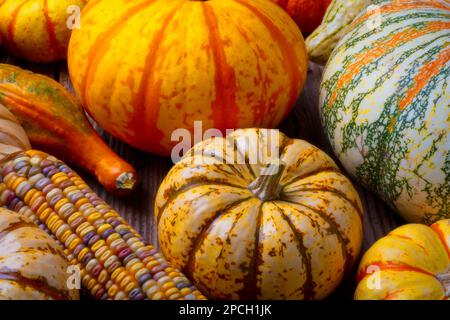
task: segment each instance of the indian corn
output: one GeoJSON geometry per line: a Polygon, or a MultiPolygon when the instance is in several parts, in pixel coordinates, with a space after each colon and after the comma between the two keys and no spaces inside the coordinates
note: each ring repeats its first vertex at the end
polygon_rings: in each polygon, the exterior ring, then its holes
{"type": "Polygon", "coordinates": [[[97,299],[204,299],[203,295],[197,290],[183,274],[169,265],[160,253],[153,247],[145,243],[141,236],[101,199],[94,193],[78,175],[62,162],[42,152],[30,150],[15,154],[1,166],[0,183],[0,205],[25,215],[54,237],[63,247],[70,264],[79,265],[82,285],[97,299]]]}

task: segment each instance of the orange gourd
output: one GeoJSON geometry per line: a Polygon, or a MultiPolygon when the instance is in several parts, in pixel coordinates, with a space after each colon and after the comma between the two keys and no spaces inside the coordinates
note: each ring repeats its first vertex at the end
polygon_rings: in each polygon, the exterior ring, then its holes
{"type": "Polygon", "coordinates": [[[174,130],[184,128],[192,131],[195,121],[202,121],[203,129],[216,128],[222,131],[240,127],[276,127],[287,115],[296,101],[305,82],[307,69],[307,58],[303,37],[292,19],[275,4],[264,0],[211,0],[207,1],[161,0],[112,0],[108,1],[90,1],[83,11],[81,18],[82,28],[73,32],[69,47],[68,61],[70,74],[75,90],[83,105],[90,114],[103,128],[114,136],[142,150],[167,155],[175,144],[171,137],[174,130]]]}
{"type": "Polygon", "coordinates": [[[135,187],[137,178],[135,169],[111,150],[93,129],[80,106],[74,98],[65,88],[55,81],[45,76],[33,73],[11,65],[0,64],[0,101],[18,120],[24,128],[32,145],[35,149],[44,150],[70,163],[75,164],[93,174],[108,191],[118,195],[128,193],[135,187]]]}
{"type": "Polygon", "coordinates": [[[331,2],[331,0],[272,0],[286,10],[286,11],[293,19],[296,22],[303,34],[308,34],[312,32],[320,25],[323,18],[327,9],[331,2]]]}
{"type": "Polygon", "coordinates": [[[198,288],[210,298],[217,299],[320,299],[325,297],[337,287],[343,276],[358,255],[362,240],[362,221],[363,209],[357,192],[330,157],[320,150],[303,140],[290,139],[275,130],[249,129],[238,130],[224,138],[214,138],[198,144],[185,155],[183,159],[174,166],[163,181],[156,196],[155,208],[160,246],[167,259],[191,278],[198,288]]]}
{"type": "Polygon", "coordinates": [[[47,63],[65,59],[67,55],[67,48],[71,32],[72,25],[75,20],[80,18],[77,16],[87,1],[88,0],[2,0],[0,3],[0,33],[9,52],[19,57],[35,62],[42,62],[47,63]]]}

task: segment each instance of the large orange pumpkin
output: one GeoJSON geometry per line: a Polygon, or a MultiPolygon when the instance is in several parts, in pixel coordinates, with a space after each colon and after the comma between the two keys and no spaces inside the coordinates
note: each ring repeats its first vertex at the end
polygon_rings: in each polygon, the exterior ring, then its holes
{"type": "Polygon", "coordinates": [[[306,78],[307,58],[303,38],[298,28],[289,16],[275,4],[266,0],[211,0],[207,1],[161,0],[120,0],[94,1],[88,3],[81,15],[81,29],[74,31],[70,42],[68,59],[70,74],[75,90],[88,111],[103,128],[116,137],[140,149],[168,156],[175,142],[171,141],[172,131],[181,128],[192,129],[195,121],[202,121],[203,129],[214,128],[222,130],[240,127],[276,127],[288,113],[298,97],[306,78]]]}
{"type": "Polygon", "coordinates": [[[299,27],[304,34],[308,34],[314,31],[321,23],[322,19],[324,16],[327,8],[331,2],[331,0],[272,0],[285,9],[288,14],[292,17],[299,27]]]}
{"type": "Polygon", "coordinates": [[[88,0],[0,0],[0,33],[9,52],[15,55],[28,60],[36,62],[52,62],[65,59],[67,54],[67,49],[71,32],[71,24],[81,9],[88,0]]]}

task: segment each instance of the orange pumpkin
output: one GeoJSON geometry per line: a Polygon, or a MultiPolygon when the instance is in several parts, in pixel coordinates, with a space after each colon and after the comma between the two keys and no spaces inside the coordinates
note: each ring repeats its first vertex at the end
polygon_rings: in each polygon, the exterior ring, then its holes
{"type": "Polygon", "coordinates": [[[71,6],[77,6],[80,10],[88,0],[0,0],[0,32],[4,41],[8,51],[17,56],[35,62],[52,62],[65,59],[67,54],[67,48],[71,32],[71,29],[67,26],[76,18],[77,10],[71,10],[71,6]]]}
{"type": "Polygon", "coordinates": [[[297,99],[306,79],[307,55],[302,35],[290,17],[274,3],[264,0],[212,0],[208,1],[160,0],[120,0],[98,1],[89,1],[82,13],[81,20],[82,28],[74,31],[70,42],[68,58],[70,74],[76,92],[87,110],[102,127],[114,136],[140,149],[168,156],[175,142],[171,141],[172,131],[181,128],[192,129],[195,121],[202,121],[203,129],[214,128],[222,130],[244,127],[276,127],[289,112],[297,99]]]}
{"type": "Polygon", "coordinates": [[[328,155],[305,141],[288,138],[275,130],[248,129],[238,130],[224,138],[213,138],[198,144],[179,162],[173,167],[162,183],[156,196],[155,207],[159,239],[162,251],[169,261],[191,278],[198,288],[210,298],[219,299],[322,299],[334,290],[359,253],[362,239],[362,206],[357,192],[328,155]]]}
{"type": "Polygon", "coordinates": [[[314,31],[321,23],[323,17],[324,17],[326,10],[331,2],[331,0],[272,0],[285,9],[288,14],[292,17],[299,27],[304,34],[308,34],[314,31]]]}

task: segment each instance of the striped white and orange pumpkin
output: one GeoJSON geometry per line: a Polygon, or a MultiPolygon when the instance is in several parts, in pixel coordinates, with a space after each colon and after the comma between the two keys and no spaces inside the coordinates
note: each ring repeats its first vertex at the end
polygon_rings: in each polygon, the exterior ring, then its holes
{"type": "Polygon", "coordinates": [[[353,23],[347,35],[341,40],[332,54],[324,71],[320,94],[321,113],[324,126],[335,152],[347,170],[366,186],[375,191],[408,221],[429,223],[450,217],[450,11],[450,2],[442,0],[397,0],[380,2],[377,7],[361,14],[353,23]]]}
{"type": "Polygon", "coordinates": [[[276,130],[256,129],[240,129],[224,138],[214,138],[198,144],[179,162],[172,168],[162,183],[156,196],[155,209],[160,244],[163,252],[171,263],[185,272],[207,297],[217,299],[320,299],[325,297],[337,287],[343,276],[358,256],[362,239],[362,221],[363,209],[357,192],[329,156],[306,141],[287,138],[276,130]]]}
{"type": "Polygon", "coordinates": [[[203,129],[214,128],[222,130],[244,127],[276,127],[289,112],[297,99],[305,81],[307,69],[307,55],[301,32],[286,12],[269,0],[220,0],[198,1],[170,0],[121,0],[89,1],[82,13],[81,29],[74,31],[70,42],[68,59],[70,75],[76,92],[87,110],[102,127],[114,136],[142,150],[167,155],[176,142],[171,141],[172,132],[179,128],[193,129],[195,121],[202,121],[203,129]]]}
{"type": "Polygon", "coordinates": [[[450,219],[438,221],[429,227],[422,224],[410,224],[399,227],[380,239],[364,254],[358,270],[358,284],[355,294],[355,300],[432,300],[450,299],[450,219]]]}
{"type": "Polygon", "coordinates": [[[30,220],[23,216],[0,207],[0,300],[55,300],[78,299],[78,290],[68,288],[70,284],[77,284],[69,282],[70,270],[68,269],[69,265],[60,246],[46,232],[42,230],[30,220]]]}
{"type": "Polygon", "coordinates": [[[76,6],[81,10],[88,0],[0,0],[0,31],[4,44],[11,53],[19,57],[35,62],[43,62],[47,63],[65,59],[67,55],[67,49],[71,32],[69,27],[76,17],[79,10],[72,10],[72,6],[76,6]]]}

